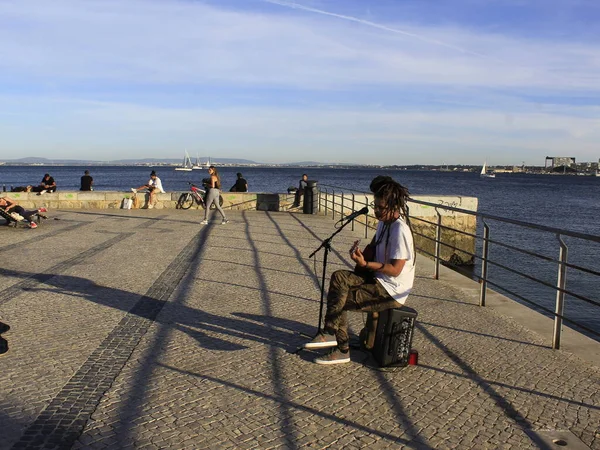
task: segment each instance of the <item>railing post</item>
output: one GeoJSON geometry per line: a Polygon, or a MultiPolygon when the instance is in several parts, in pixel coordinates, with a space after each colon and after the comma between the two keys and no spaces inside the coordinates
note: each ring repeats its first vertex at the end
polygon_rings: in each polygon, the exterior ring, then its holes
{"type": "Polygon", "coordinates": [[[553,349],[557,350],[560,348],[560,344],[562,327],[562,319],[564,308],[564,299],[565,297],[564,290],[566,286],[566,266],[568,253],[568,249],[560,234],[556,234],[560,244],[559,259],[559,264],[557,282],[557,289],[556,302],[553,339],[553,349]]]}
{"type": "MultiPolygon", "coordinates": [[[[355,195],[356,194],[352,193],[352,211],[355,211],[355,195]]],[[[355,223],[354,219],[351,224],[351,230],[354,231],[354,221],[355,223]]]]}
{"type": "Polygon", "coordinates": [[[321,213],[321,192],[322,192],[320,187],[319,186],[318,193],[318,213],[321,213]]]}
{"type": "Polygon", "coordinates": [[[489,247],[488,243],[489,237],[489,227],[484,219],[483,224],[484,228],[483,239],[482,259],[481,276],[481,283],[479,305],[483,307],[485,306],[487,286],[487,280],[489,247]]]}
{"type": "Polygon", "coordinates": [[[442,217],[440,213],[436,207],[437,219],[436,231],[435,248],[435,256],[434,275],[434,279],[438,280],[439,278],[440,259],[441,245],[441,227],[442,217]]]}
{"type": "MultiPolygon", "coordinates": [[[[365,239],[368,239],[368,218],[366,215],[365,220],[365,239]]],[[[369,197],[365,196],[365,204],[368,204],[368,198],[369,197]]]]}
{"type": "Polygon", "coordinates": [[[336,211],[335,210],[335,190],[332,190],[332,215],[333,215],[332,219],[335,220],[336,211]]]}
{"type": "Polygon", "coordinates": [[[341,201],[340,218],[343,218],[344,216],[344,204],[345,194],[346,193],[342,192],[341,201]]]}

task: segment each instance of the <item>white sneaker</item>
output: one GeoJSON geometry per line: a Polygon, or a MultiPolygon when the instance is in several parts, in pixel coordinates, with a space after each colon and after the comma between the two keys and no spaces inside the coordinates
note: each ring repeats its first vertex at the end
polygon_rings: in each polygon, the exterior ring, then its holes
{"type": "Polygon", "coordinates": [[[205,218],[205,220],[203,220],[199,223],[203,225],[209,224],[208,223],[208,222],[205,218]]]}
{"type": "Polygon", "coordinates": [[[147,207],[147,209],[151,209],[155,207],[151,204],[150,203],[147,207]]]}
{"type": "Polygon", "coordinates": [[[222,219],[221,225],[223,225],[229,223],[229,221],[225,219],[223,221],[222,219]]]}

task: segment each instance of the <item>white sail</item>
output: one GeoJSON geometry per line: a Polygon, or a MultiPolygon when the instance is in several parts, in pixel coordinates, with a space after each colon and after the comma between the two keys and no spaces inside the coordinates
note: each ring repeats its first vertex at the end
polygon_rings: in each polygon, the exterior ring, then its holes
{"type": "Polygon", "coordinates": [[[198,152],[197,154],[196,161],[194,165],[192,167],[193,170],[198,170],[202,169],[202,166],[200,160],[198,152]]]}
{"type": "Polygon", "coordinates": [[[484,162],[482,169],[480,173],[480,177],[483,178],[495,178],[495,173],[487,173],[487,162],[484,162]]]}
{"type": "Polygon", "coordinates": [[[193,166],[191,160],[187,151],[185,151],[185,153],[183,161],[183,165],[180,167],[176,167],[175,170],[178,171],[191,171],[193,166]]]}

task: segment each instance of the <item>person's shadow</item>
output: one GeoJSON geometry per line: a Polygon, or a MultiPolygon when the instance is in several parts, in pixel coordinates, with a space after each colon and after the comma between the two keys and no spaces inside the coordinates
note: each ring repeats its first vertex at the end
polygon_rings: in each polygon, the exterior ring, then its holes
{"type": "MultiPolygon", "coordinates": [[[[233,313],[229,315],[219,315],[193,308],[179,302],[169,302],[148,296],[144,296],[115,288],[102,286],[84,278],[67,275],[36,274],[1,268],[0,273],[4,276],[23,279],[22,286],[13,286],[18,290],[25,290],[33,293],[49,291],[55,294],[75,297],[101,305],[121,310],[183,332],[193,338],[199,346],[210,350],[231,351],[247,348],[239,340],[247,340],[288,350],[294,347],[293,343],[300,334],[314,332],[314,328],[302,323],[287,319],[242,313],[233,313]],[[168,314],[159,315],[164,306],[168,310],[168,314]],[[227,338],[233,338],[236,342],[232,342],[227,338]],[[215,338],[215,333],[222,336],[215,338]],[[32,285],[31,281],[38,281],[32,285]]],[[[42,299],[44,295],[35,297],[42,299]]]]}

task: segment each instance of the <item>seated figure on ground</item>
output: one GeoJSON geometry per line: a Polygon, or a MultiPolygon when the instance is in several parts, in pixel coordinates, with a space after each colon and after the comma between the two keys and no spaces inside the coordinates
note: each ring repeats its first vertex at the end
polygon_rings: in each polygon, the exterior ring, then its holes
{"type": "Polygon", "coordinates": [[[134,193],[137,193],[138,190],[145,189],[149,191],[149,199],[147,207],[148,209],[152,209],[156,203],[156,193],[165,193],[160,179],[153,169],[150,175],[150,179],[147,184],[140,187],[136,189],[131,188],[134,193]]]}
{"type": "Polygon", "coordinates": [[[415,273],[415,248],[406,205],[409,194],[407,189],[392,179],[379,179],[372,188],[376,189],[373,206],[375,215],[378,220],[377,231],[371,242],[362,251],[358,248],[351,250],[350,258],[356,263],[354,271],[344,270],[335,271],[331,276],[327,300],[324,329],[318,333],[312,341],[304,344],[306,349],[333,348],[330,352],[314,361],[319,364],[336,364],[350,362],[347,311],[360,311],[371,312],[400,306],[404,304],[413,285],[415,273]]]}
{"type": "Polygon", "coordinates": [[[47,212],[46,208],[41,208],[33,210],[25,210],[22,206],[18,205],[16,201],[8,197],[0,197],[0,208],[6,213],[11,215],[16,221],[25,220],[28,222],[30,228],[37,228],[37,225],[32,217],[37,214],[41,217],[45,217],[43,213],[47,212]]]}

